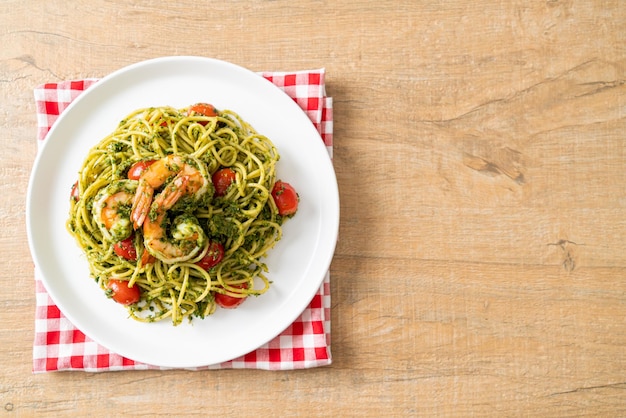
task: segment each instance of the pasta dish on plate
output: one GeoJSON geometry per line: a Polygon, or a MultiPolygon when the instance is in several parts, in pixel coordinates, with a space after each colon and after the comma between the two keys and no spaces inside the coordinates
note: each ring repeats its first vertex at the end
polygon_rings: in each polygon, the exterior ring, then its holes
{"type": "Polygon", "coordinates": [[[69,217],[66,226],[86,256],[92,277],[109,297],[127,307],[130,317],[146,323],[168,319],[176,326],[184,319],[203,318],[214,313],[217,307],[235,308],[248,297],[261,295],[269,289],[268,270],[262,259],[282,236],[281,224],[296,213],[299,196],[290,184],[277,179],[276,170],[279,154],[271,140],[257,132],[236,113],[229,110],[218,110],[210,104],[200,103],[185,108],[159,107],[139,109],[126,116],[113,131],[90,150],[83,163],[71,192],[69,217]]]}

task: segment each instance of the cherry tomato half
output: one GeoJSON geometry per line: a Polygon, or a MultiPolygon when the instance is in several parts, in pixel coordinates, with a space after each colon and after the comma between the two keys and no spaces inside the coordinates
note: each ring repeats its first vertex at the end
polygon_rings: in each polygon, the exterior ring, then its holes
{"type": "MultiPolygon", "coordinates": [[[[218,111],[213,105],[205,103],[198,103],[189,107],[188,114],[189,116],[198,115],[206,116],[211,117],[218,115],[218,111]]],[[[204,126],[208,122],[204,121],[197,122],[204,126]]]]}
{"type": "Polygon", "coordinates": [[[298,206],[299,198],[297,193],[293,187],[288,183],[279,180],[275,184],[271,193],[280,215],[285,216],[292,215],[296,213],[298,206]]]}
{"type": "Polygon", "coordinates": [[[70,198],[75,202],[78,202],[80,198],[79,194],[78,181],[73,184],[70,194],[70,198]]]}
{"type": "MultiPolygon", "coordinates": [[[[219,293],[215,293],[215,302],[221,307],[227,309],[233,309],[237,307],[243,303],[247,297],[235,297],[219,293]]],[[[242,285],[232,287],[247,289],[248,285],[245,283],[240,284],[242,285]]]]}
{"type": "Polygon", "coordinates": [[[151,165],[157,161],[155,160],[148,160],[144,161],[139,161],[133,164],[130,168],[127,175],[128,179],[133,180],[138,180],[143,172],[151,165]]]}
{"type": "Polygon", "coordinates": [[[215,172],[212,177],[212,180],[215,187],[215,196],[224,196],[226,193],[230,185],[235,181],[236,177],[235,171],[229,168],[222,168],[215,172]]]}
{"type": "Polygon", "coordinates": [[[111,298],[118,303],[125,305],[130,305],[135,303],[139,301],[141,292],[138,285],[134,285],[133,287],[129,287],[127,281],[120,280],[116,279],[110,279],[108,283],[106,292],[107,296],[111,298]]]}
{"type": "Polygon", "coordinates": [[[113,251],[119,256],[127,260],[133,261],[137,259],[137,254],[134,242],[133,236],[132,236],[125,239],[114,244],[113,251]]]}
{"type": "Polygon", "coordinates": [[[218,242],[213,241],[209,243],[209,247],[207,252],[205,256],[195,264],[208,271],[210,269],[220,263],[224,256],[224,248],[222,244],[218,242]]]}

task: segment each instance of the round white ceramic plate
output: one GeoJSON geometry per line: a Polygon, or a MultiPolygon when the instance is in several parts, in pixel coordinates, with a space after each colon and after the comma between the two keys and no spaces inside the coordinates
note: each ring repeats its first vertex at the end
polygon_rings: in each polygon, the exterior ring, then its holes
{"type": "Polygon", "coordinates": [[[308,118],[295,102],[271,83],[251,71],[223,61],[199,57],[165,57],[138,63],[114,72],[91,87],[66,109],[52,128],[34,164],[27,195],[27,227],[30,249],[36,266],[42,273],[45,286],[58,307],[81,331],[110,350],[131,359],[156,366],[188,368],[212,365],[233,359],[252,351],[278,335],[300,315],[319,288],[332,260],[339,226],[339,199],[335,174],[326,149],[318,133],[308,118]],[[283,237],[266,258],[273,284],[267,293],[257,298],[250,298],[236,310],[219,310],[210,317],[173,327],[170,321],[148,324],[129,319],[125,308],[108,299],[90,277],[85,257],[65,228],[69,207],[69,192],[88,150],[113,130],[124,116],[137,108],[166,105],[181,108],[197,102],[210,102],[218,108],[234,110],[275,143],[281,155],[277,170],[278,177],[292,184],[300,195],[299,212],[284,225],[283,237]]]}

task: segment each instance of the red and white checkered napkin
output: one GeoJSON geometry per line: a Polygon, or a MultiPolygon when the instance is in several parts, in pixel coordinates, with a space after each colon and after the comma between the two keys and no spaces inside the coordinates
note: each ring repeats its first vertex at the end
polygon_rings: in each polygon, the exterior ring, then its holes
{"type": "MultiPolygon", "coordinates": [[[[50,298],[41,279],[41,272],[35,269],[36,292],[36,313],[33,355],[33,373],[67,370],[102,371],[160,369],[162,368],[137,362],[111,352],[88,337],[68,320],[50,298]]],[[[286,370],[309,368],[331,364],[330,339],[330,277],[327,273],[320,288],[300,317],[278,336],[263,346],[239,358],[219,364],[195,369],[244,369],[286,370]]],[[[333,127],[332,98],[325,95],[324,69],[306,71],[290,72],[264,72],[260,74],[286,92],[306,112],[320,133],[332,159],[333,127]]],[[[38,145],[42,142],[53,124],[66,107],[85,90],[99,80],[93,79],[43,84],[34,90],[37,109],[38,133],[38,145]]]]}

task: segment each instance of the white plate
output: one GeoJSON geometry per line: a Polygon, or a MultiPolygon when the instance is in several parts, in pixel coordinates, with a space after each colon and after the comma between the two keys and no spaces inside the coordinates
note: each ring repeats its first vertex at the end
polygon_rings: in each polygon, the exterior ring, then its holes
{"type": "Polygon", "coordinates": [[[44,283],[51,297],[68,319],[87,335],[110,350],[133,360],[162,367],[199,367],[231,360],[254,350],[279,334],[301,314],[319,288],[331,262],[335,247],[339,222],[339,201],[337,183],[331,162],[320,136],[306,115],[287,95],[259,75],[230,63],[202,57],[166,57],[138,63],[115,72],[96,83],[71,104],[55,123],[36,158],[27,193],[27,226],[30,248],[36,267],[42,272],[44,283]],[[218,310],[213,316],[174,327],[169,320],[148,325],[128,318],[125,308],[108,299],[90,277],[85,257],[65,228],[69,207],[69,192],[88,150],[113,130],[124,116],[137,108],[165,105],[181,108],[197,102],[210,102],[219,108],[235,110],[258,131],[272,139],[281,155],[277,170],[278,177],[291,183],[298,190],[301,200],[298,213],[284,225],[283,237],[266,259],[273,284],[267,293],[257,298],[250,298],[236,310],[218,310]]]}

